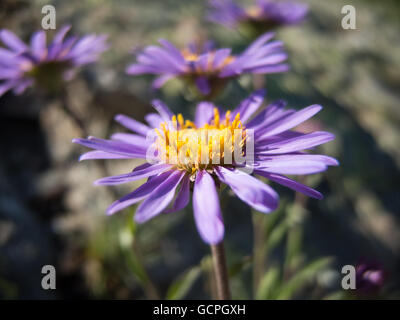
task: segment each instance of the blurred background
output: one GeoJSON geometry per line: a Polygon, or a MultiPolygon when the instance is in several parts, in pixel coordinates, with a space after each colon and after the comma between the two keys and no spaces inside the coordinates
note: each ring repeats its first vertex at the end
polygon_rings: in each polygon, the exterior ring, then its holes
{"type": "MultiPolygon", "coordinates": [[[[321,148],[323,153],[336,157],[342,164],[323,173],[299,179],[326,195],[323,201],[304,198],[287,189],[274,185],[281,195],[280,209],[268,216],[252,211],[239,200],[231,197],[222,203],[226,228],[226,245],[233,299],[352,299],[366,296],[341,290],[342,267],[366,262],[378,265],[385,275],[384,286],[367,297],[385,299],[400,298],[400,66],[399,1],[351,0],[357,12],[357,30],[341,29],[341,9],[348,1],[325,1],[309,0],[310,14],[302,25],[280,28],[275,38],[283,40],[289,53],[290,72],[266,76],[267,101],[284,98],[291,108],[302,108],[315,103],[325,107],[303,130],[319,128],[335,133],[336,139],[321,148]]],[[[127,172],[139,163],[125,160],[78,162],[78,157],[85,149],[71,143],[72,138],[83,136],[83,132],[64,111],[60,101],[43,101],[31,89],[19,97],[7,92],[0,100],[0,299],[85,299],[212,298],[215,291],[208,247],[201,240],[195,227],[190,205],[186,211],[160,216],[141,226],[134,225],[132,217],[135,207],[109,217],[104,214],[110,202],[139,186],[141,182],[109,188],[92,186],[92,182],[102,176],[127,172]],[[42,290],[42,265],[55,265],[57,272],[57,290],[42,290]]],[[[67,1],[17,0],[0,0],[0,28],[10,29],[26,41],[41,25],[41,6],[52,3],[57,10],[57,27],[71,23],[73,34],[108,33],[111,47],[96,64],[84,69],[66,88],[70,105],[84,123],[91,135],[104,138],[121,128],[113,121],[114,114],[123,113],[141,120],[152,109],[148,102],[157,97],[166,102],[173,111],[192,117],[194,102],[184,95],[179,81],[171,81],[159,92],[149,90],[153,76],[132,77],[125,74],[125,66],[134,61],[133,50],[156,43],[159,37],[180,45],[198,39],[213,38],[219,47],[232,47],[237,54],[250,42],[237,32],[204,20],[206,1],[165,0],[153,1],[135,0],[73,0],[67,1]]],[[[227,108],[233,108],[252,91],[252,78],[244,76],[229,85],[217,102],[227,108]]]]}

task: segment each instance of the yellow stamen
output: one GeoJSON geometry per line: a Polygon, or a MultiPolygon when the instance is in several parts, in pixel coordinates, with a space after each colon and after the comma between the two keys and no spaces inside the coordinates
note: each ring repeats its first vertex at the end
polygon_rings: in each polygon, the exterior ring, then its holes
{"type": "Polygon", "coordinates": [[[195,124],[187,119],[186,122],[181,114],[172,117],[172,126],[165,123],[160,124],[160,129],[156,129],[157,137],[156,144],[160,157],[164,162],[176,165],[177,169],[186,171],[193,175],[198,170],[212,170],[215,165],[222,165],[227,166],[231,165],[234,160],[236,154],[243,155],[246,141],[246,131],[240,120],[240,114],[237,114],[232,122],[230,121],[231,115],[230,111],[226,112],[225,119],[220,119],[219,111],[215,107],[213,119],[207,124],[198,129],[195,124]]]}

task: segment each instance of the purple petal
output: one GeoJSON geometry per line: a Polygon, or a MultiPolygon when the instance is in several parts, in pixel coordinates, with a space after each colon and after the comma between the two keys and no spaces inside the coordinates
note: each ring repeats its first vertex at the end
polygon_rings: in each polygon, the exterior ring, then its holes
{"type": "Polygon", "coordinates": [[[15,83],[11,81],[6,81],[8,82],[4,82],[0,84],[0,97],[13,87],[15,84],[15,83]]]}
{"type": "Polygon", "coordinates": [[[170,213],[174,212],[179,211],[186,207],[189,202],[190,198],[190,179],[187,175],[183,178],[183,182],[180,190],[171,209],[163,211],[165,212],[163,213],[170,213]]]}
{"type": "Polygon", "coordinates": [[[154,89],[158,89],[162,87],[167,81],[177,76],[173,74],[163,74],[155,79],[152,84],[152,88],[154,89]]]}
{"type": "Polygon", "coordinates": [[[157,188],[160,184],[168,178],[174,171],[168,171],[150,179],[145,183],[136,189],[132,192],[126,195],[120,199],[114,202],[107,210],[107,214],[110,215],[127,207],[141,201],[157,188]]]}
{"type": "Polygon", "coordinates": [[[163,120],[166,121],[170,121],[173,115],[174,115],[170,109],[169,110],[168,106],[161,101],[159,100],[153,100],[152,103],[153,106],[157,111],[160,115],[163,120]]]}
{"type": "Polygon", "coordinates": [[[251,117],[258,109],[261,105],[263,101],[264,97],[266,93],[266,90],[262,89],[256,91],[252,94],[247,99],[243,100],[237,108],[232,113],[232,118],[234,118],[238,112],[239,114],[240,112],[240,118],[242,122],[242,123],[246,123],[251,117]]]}
{"type": "Polygon", "coordinates": [[[159,128],[161,123],[163,123],[164,122],[160,115],[155,113],[150,113],[145,116],[145,118],[146,122],[153,128],[159,128]]]}
{"type": "Polygon", "coordinates": [[[23,80],[16,85],[16,87],[14,87],[13,92],[14,94],[19,95],[23,93],[26,89],[28,87],[33,85],[33,80],[31,79],[26,79],[28,80],[23,80]]]}
{"type": "Polygon", "coordinates": [[[210,89],[209,83],[206,77],[200,76],[195,79],[195,82],[196,86],[201,93],[201,94],[206,95],[208,95],[211,91],[211,87],[210,89]]]}
{"type": "Polygon", "coordinates": [[[308,161],[319,162],[325,165],[330,166],[338,166],[339,162],[335,159],[331,157],[323,155],[313,154],[308,154],[304,153],[302,154],[295,154],[279,155],[259,156],[259,160],[258,161],[261,165],[262,166],[268,166],[268,164],[272,161],[286,161],[290,160],[295,161],[308,161]]]}
{"type": "Polygon", "coordinates": [[[319,105],[313,105],[300,110],[293,114],[288,117],[283,118],[281,121],[277,121],[272,124],[268,126],[263,128],[263,133],[260,139],[278,134],[294,127],[307,120],[319,112],[323,108],[319,105]]]}
{"type": "Polygon", "coordinates": [[[232,49],[220,49],[215,52],[213,63],[213,68],[219,68],[222,63],[230,56],[231,50],[232,49]]]}
{"type": "Polygon", "coordinates": [[[305,134],[298,137],[293,138],[281,141],[268,145],[268,150],[259,153],[261,155],[279,154],[293,152],[309,149],[311,148],[327,142],[333,140],[335,136],[332,133],[319,131],[308,134],[305,134]]]}
{"type": "Polygon", "coordinates": [[[96,151],[98,150],[94,151],[90,151],[80,156],[79,161],[87,160],[100,159],[131,159],[131,157],[118,154],[101,151],[96,151]]]}
{"type": "Polygon", "coordinates": [[[140,134],[146,136],[151,129],[151,128],[142,123],[139,122],[127,116],[119,114],[113,119],[119,123],[130,130],[140,134]]]}
{"type": "Polygon", "coordinates": [[[261,47],[268,41],[273,38],[275,34],[272,32],[268,32],[262,35],[253,42],[243,53],[243,55],[247,55],[255,53],[261,47]]]}
{"type": "Polygon", "coordinates": [[[287,64],[278,64],[280,65],[276,65],[257,67],[253,69],[247,70],[245,71],[258,74],[276,73],[279,73],[286,72],[290,70],[290,66],[287,64]]]}
{"type": "Polygon", "coordinates": [[[205,171],[199,171],[196,177],[193,194],[193,200],[194,216],[197,228],[202,239],[209,244],[218,244],[224,238],[224,227],[222,215],[220,207],[218,195],[214,181],[210,174],[205,171]]]}
{"type": "Polygon", "coordinates": [[[183,64],[185,63],[185,60],[182,54],[179,49],[176,48],[173,44],[168,41],[164,39],[158,39],[159,43],[163,45],[164,48],[168,50],[169,53],[173,55],[176,60],[183,64]]]}
{"type": "Polygon", "coordinates": [[[201,102],[197,105],[196,109],[195,118],[195,126],[199,128],[210,122],[213,118],[215,105],[210,102],[201,102]]]}
{"type": "Polygon", "coordinates": [[[136,64],[130,64],[126,69],[126,73],[129,74],[135,75],[148,74],[146,73],[153,74],[157,74],[162,72],[162,70],[160,70],[153,66],[136,64]]]}
{"type": "Polygon", "coordinates": [[[257,210],[264,213],[268,213],[276,209],[278,205],[279,196],[271,187],[257,179],[241,171],[236,169],[232,171],[222,167],[217,167],[219,168],[215,171],[221,181],[229,186],[241,200],[245,202],[257,210]]]}
{"type": "Polygon", "coordinates": [[[56,44],[61,44],[63,41],[65,37],[65,36],[71,28],[71,26],[69,25],[64,25],[60,30],[55,36],[53,40],[53,43],[56,44]]]}
{"type": "Polygon", "coordinates": [[[257,170],[272,173],[284,174],[293,175],[301,175],[318,173],[326,170],[327,166],[321,162],[306,160],[298,160],[294,159],[282,160],[278,159],[275,161],[270,161],[264,162],[259,166],[256,167],[257,170]]]}
{"type": "Polygon", "coordinates": [[[39,61],[43,60],[46,56],[47,52],[46,41],[46,34],[45,32],[41,30],[42,31],[38,31],[32,36],[31,40],[31,44],[32,52],[35,57],[39,61]]]}
{"type": "Polygon", "coordinates": [[[92,137],[88,139],[73,139],[73,143],[80,144],[89,148],[107,152],[114,153],[126,156],[133,158],[146,158],[147,147],[142,147],[136,146],[122,142],[118,141],[100,139],[92,137]]]}
{"type": "Polygon", "coordinates": [[[116,133],[112,135],[111,134],[111,139],[120,141],[125,142],[129,144],[147,146],[151,144],[151,142],[149,141],[144,137],[140,135],[133,134],[127,133],[116,133]]]}
{"type": "Polygon", "coordinates": [[[152,192],[139,206],[135,214],[135,221],[138,223],[143,223],[154,217],[163,211],[173,199],[177,188],[185,173],[181,171],[175,171],[152,192]]]}
{"type": "Polygon", "coordinates": [[[298,192],[300,192],[310,197],[312,197],[321,200],[324,196],[319,192],[305,185],[300,183],[281,175],[272,173],[268,173],[261,171],[255,170],[254,172],[273,181],[289,188],[298,192]]]}
{"type": "Polygon", "coordinates": [[[145,168],[140,170],[135,170],[129,173],[120,175],[107,177],[99,179],[94,182],[95,185],[116,185],[138,180],[159,174],[170,169],[172,165],[161,164],[157,164],[145,168]]]}
{"type": "Polygon", "coordinates": [[[0,31],[0,40],[7,46],[14,51],[18,53],[20,53],[29,49],[26,44],[19,39],[15,34],[8,30],[4,29],[0,31]]]}
{"type": "Polygon", "coordinates": [[[255,130],[256,130],[261,127],[265,126],[276,120],[280,115],[284,113],[283,109],[286,105],[286,102],[282,100],[278,100],[276,101],[275,101],[269,105],[253,119],[249,122],[246,125],[247,128],[251,128],[255,130]]]}

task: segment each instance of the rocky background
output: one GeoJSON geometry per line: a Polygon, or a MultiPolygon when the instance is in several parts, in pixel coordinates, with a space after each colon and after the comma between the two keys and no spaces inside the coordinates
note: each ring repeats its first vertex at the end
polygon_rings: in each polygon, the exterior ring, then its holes
{"type": "MultiPolygon", "coordinates": [[[[227,228],[226,243],[234,298],[351,298],[340,290],[340,271],[343,265],[356,263],[361,260],[378,261],[386,271],[385,289],[380,293],[379,298],[398,298],[400,287],[400,99],[400,4],[396,1],[351,0],[357,11],[357,30],[341,29],[341,9],[348,1],[310,1],[310,15],[302,25],[279,30],[276,37],[284,41],[290,54],[291,71],[285,74],[267,76],[268,101],[284,97],[294,109],[317,103],[325,107],[308,127],[321,127],[335,133],[337,138],[323,148],[323,152],[339,159],[341,166],[308,178],[306,182],[325,194],[323,201],[300,199],[289,190],[278,188],[282,198],[280,209],[269,216],[253,213],[240,201],[231,197],[223,203],[227,228]],[[280,276],[274,283],[275,293],[253,288],[267,274],[274,275],[276,270],[280,276]],[[252,221],[261,223],[261,230],[252,228],[252,221]]],[[[133,208],[111,217],[105,217],[105,209],[117,197],[135,188],[139,183],[108,188],[92,186],[92,182],[102,176],[127,172],[137,164],[130,161],[77,162],[84,149],[71,143],[72,138],[83,136],[83,132],[63,109],[60,101],[45,101],[32,90],[17,98],[10,93],[0,98],[0,299],[110,298],[115,299],[174,298],[211,298],[213,293],[210,268],[209,249],[198,237],[190,209],[171,215],[163,215],[144,225],[137,226],[132,222],[133,208]],[[41,267],[47,264],[55,265],[57,272],[57,290],[44,291],[41,287],[41,267]]],[[[134,77],[125,74],[124,69],[133,59],[131,51],[156,42],[161,37],[179,44],[209,36],[215,39],[219,46],[232,46],[237,53],[249,42],[236,32],[204,21],[205,0],[168,0],[150,1],[138,0],[85,0],[55,1],[1,0],[0,5],[0,28],[9,28],[26,40],[41,24],[41,7],[52,3],[57,9],[57,25],[72,24],[74,33],[108,33],[112,48],[96,64],[84,69],[67,87],[68,101],[91,135],[105,137],[120,128],[112,121],[114,114],[123,113],[141,120],[151,109],[149,102],[154,97],[161,98],[175,111],[190,117],[193,103],[183,96],[179,82],[171,81],[160,93],[149,90],[152,76],[134,77]]],[[[220,100],[224,106],[233,107],[252,89],[252,79],[245,76],[228,88],[220,100]]]]}

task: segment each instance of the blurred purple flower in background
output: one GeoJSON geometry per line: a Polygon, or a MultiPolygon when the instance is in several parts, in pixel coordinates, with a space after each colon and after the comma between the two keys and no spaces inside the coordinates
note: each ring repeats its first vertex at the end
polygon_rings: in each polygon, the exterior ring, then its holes
{"type": "Polygon", "coordinates": [[[254,5],[249,7],[243,7],[231,0],[211,0],[208,18],[212,21],[230,28],[236,28],[241,24],[250,24],[264,32],[278,26],[296,24],[302,21],[305,17],[308,11],[308,6],[302,3],[291,1],[278,1],[260,0],[256,1],[254,5]]]}
{"type": "Polygon", "coordinates": [[[230,48],[216,49],[208,43],[201,48],[192,44],[181,51],[168,41],[163,39],[159,40],[162,47],[154,46],[150,46],[137,56],[137,63],[130,65],[127,69],[127,73],[132,75],[149,74],[155,74],[160,76],[153,82],[153,88],[160,88],[167,81],[172,78],[179,77],[187,80],[196,87],[201,94],[208,97],[213,96],[223,89],[229,80],[245,73],[257,73],[264,74],[284,72],[289,69],[288,64],[281,63],[287,59],[287,55],[283,49],[283,43],[280,41],[274,41],[268,42],[274,37],[274,33],[266,33],[253,42],[242,54],[232,56],[230,48]]]}
{"type": "Polygon", "coordinates": [[[375,262],[360,262],[356,267],[356,289],[358,293],[363,294],[374,294],[378,293],[383,286],[385,276],[384,271],[382,267],[379,263],[375,262]]]}
{"type": "Polygon", "coordinates": [[[248,164],[238,164],[232,155],[238,151],[243,155],[247,150],[246,145],[251,143],[254,147],[253,156],[253,173],[311,197],[321,199],[322,195],[317,191],[284,175],[302,175],[318,173],[326,170],[328,166],[335,166],[339,163],[333,158],[327,156],[302,152],[335,139],[330,132],[319,131],[306,134],[290,130],[315,115],[322,107],[318,105],[313,105],[298,111],[291,109],[285,109],[284,101],[276,101],[265,108],[261,108],[265,92],[261,90],[254,93],[240,104],[235,110],[226,112],[225,117],[220,117],[220,112],[212,103],[202,102],[197,105],[194,123],[183,119],[182,115],[175,116],[161,101],[156,100],[152,103],[159,114],[150,114],[146,117],[147,125],[123,115],[116,116],[115,120],[135,133],[115,133],[109,141],[92,137],[85,139],[74,139],[73,142],[95,150],[82,155],[80,160],[95,159],[147,159],[148,163],[139,166],[129,173],[100,179],[94,183],[98,185],[115,185],[148,178],[146,183],[112,204],[107,210],[108,214],[112,214],[136,203],[141,202],[136,211],[135,220],[139,223],[143,223],[163,212],[179,211],[189,204],[190,193],[193,189],[193,206],[196,225],[203,240],[210,244],[218,244],[224,237],[224,227],[218,192],[221,183],[228,185],[239,198],[260,212],[269,213],[278,207],[279,196],[270,186],[252,176],[244,170],[248,164]],[[212,146],[222,144],[228,141],[234,142],[235,148],[216,153],[212,146]],[[185,162],[179,155],[173,164],[169,160],[183,152],[185,162]],[[153,155],[149,163],[149,150],[155,151],[153,155]],[[232,133],[241,128],[240,136],[232,133]],[[208,156],[204,162],[203,155],[208,156]]]}
{"type": "Polygon", "coordinates": [[[97,60],[100,53],[107,49],[106,36],[98,36],[93,34],[84,36],[80,39],[76,36],[65,37],[71,26],[64,26],[55,36],[52,42],[47,44],[45,31],[36,31],[31,38],[30,45],[26,44],[10,31],[4,29],[0,31],[0,40],[7,48],[0,47],[0,96],[11,89],[15,94],[20,94],[24,92],[26,88],[35,84],[42,88],[51,91],[59,88],[64,80],[70,80],[77,68],[83,65],[91,63],[97,60]]]}

